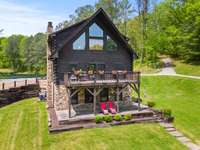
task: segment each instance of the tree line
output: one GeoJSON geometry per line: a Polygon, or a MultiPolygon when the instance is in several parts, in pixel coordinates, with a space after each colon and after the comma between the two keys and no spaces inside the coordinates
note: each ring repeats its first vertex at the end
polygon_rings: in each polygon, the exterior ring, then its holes
{"type": "MultiPolygon", "coordinates": [[[[58,24],[55,29],[58,30],[65,28],[88,17],[101,7],[105,10],[120,31],[129,38],[129,42],[139,56],[139,63],[144,63],[153,67],[159,67],[159,55],[166,54],[179,59],[182,59],[188,62],[195,62],[199,63],[200,59],[200,0],[166,0],[157,2],[157,0],[135,0],[134,4],[127,0],[99,0],[93,5],[87,5],[77,8],[73,14],[69,15],[69,19],[58,24]]],[[[34,36],[29,37],[20,35],[13,35],[7,38],[1,38],[0,41],[1,44],[0,49],[0,67],[8,67],[12,68],[16,71],[45,72],[46,64],[46,35],[42,33],[39,33],[34,36]]]]}
{"type": "Polygon", "coordinates": [[[88,5],[77,8],[73,14],[69,16],[70,19],[62,22],[57,25],[56,29],[58,30],[66,27],[72,24],[82,20],[86,18],[96,11],[97,9],[101,7],[105,10],[112,20],[117,26],[122,33],[129,38],[129,42],[134,49],[137,53],[140,59],[139,60],[140,63],[145,63],[153,67],[158,67],[160,64],[158,56],[162,54],[166,54],[176,58],[185,60],[186,62],[193,63],[199,63],[200,59],[200,14],[200,0],[166,0],[159,2],[156,0],[135,0],[134,4],[127,0],[98,0],[95,5],[88,5]]]}
{"type": "Polygon", "coordinates": [[[46,72],[46,35],[43,33],[37,33],[37,34],[33,36],[13,35],[8,37],[4,37],[0,38],[0,68],[9,68],[13,69],[14,72],[25,72],[38,73],[42,73],[46,72]]]}

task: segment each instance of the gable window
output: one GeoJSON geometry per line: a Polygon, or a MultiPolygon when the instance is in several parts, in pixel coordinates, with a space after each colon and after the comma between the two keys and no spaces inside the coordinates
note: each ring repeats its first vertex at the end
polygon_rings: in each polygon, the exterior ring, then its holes
{"type": "Polygon", "coordinates": [[[89,49],[92,50],[103,50],[103,40],[95,39],[89,39],[89,49]]]}
{"type": "Polygon", "coordinates": [[[117,45],[114,41],[114,40],[111,39],[110,36],[107,35],[106,49],[109,50],[117,50],[117,45]]]}
{"type": "Polygon", "coordinates": [[[103,50],[104,41],[103,40],[103,34],[104,36],[103,31],[95,22],[89,29],[89,49],[92,50],[103,50]]]}
{"type": "Polygon", "coordinates": [[[95,22],[91,27],[90,25],[89,32],[89,36],[92,37],[103,37],[103,31],[95,22]]]}
{"type": "Polygon", "coordinates": [[[106,33],[98,24],[94,23],[92,25],[73,42],[73,50],[92,50],[96,51],[109,50],[107,51],[117,50],[118,46],[114,40],[107,34],[106,33]]]}
{"type": "Polygon", "coordinates": [[[74,41],[73,45],[73,49],[76,50],[85,50],[86,45],[85,40],[86,42],[85,37],[85,33],[83,33],[78,39],[74,41]]]}

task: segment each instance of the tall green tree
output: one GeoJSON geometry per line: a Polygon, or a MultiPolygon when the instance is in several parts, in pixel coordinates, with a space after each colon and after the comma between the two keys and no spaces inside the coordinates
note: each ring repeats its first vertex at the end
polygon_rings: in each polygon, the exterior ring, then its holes
{"type": "Polygon", "coordinates": [[[121,0],[119,3],[119,9],[120,15],[119,13],[120,17],[120,19],[121,25],[120,23],[120,28],[122,32],[122,34],[123,32],[126,37],[127,33],[127,23],[130,18],[131,16],[132,18],[132,15],[134,11],[134,10],[131,3],[130,4],[129,0],[121,0]]]}
{"type": "Polygon", "coordinates": [[[96,4],[95,5],[96,9],[103,8],[107,13],[110,17],[113,22],[118,25],[119,25],[120,21],[119,20],[120,13],[119,12],[119,5],[118,0],[98,0],[96,4]]]}
{"type": "Polygon", "coordinates": [[[7,41],[5,45],[5,53],[9,61],[11,66],[10,67],[15,71],[20,71],[22,69],[21,66],[22,63],[20,57],[20,45],[21,39],[24,37],[21,35],[14,35],[10,36],[7,40],[7,41]]]}

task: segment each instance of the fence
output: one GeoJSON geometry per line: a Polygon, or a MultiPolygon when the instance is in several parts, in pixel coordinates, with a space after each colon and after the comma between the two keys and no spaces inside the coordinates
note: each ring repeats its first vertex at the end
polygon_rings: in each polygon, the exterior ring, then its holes
{"type": "Polygon", "coordinates": [[[39,80],[36,78],[37,79],[32,79],[18,80],[4,81],[0,81],[0,90],[4,90],[12,88],[17,88],[18,87],[30,85],[39,84],[39,80]]]}

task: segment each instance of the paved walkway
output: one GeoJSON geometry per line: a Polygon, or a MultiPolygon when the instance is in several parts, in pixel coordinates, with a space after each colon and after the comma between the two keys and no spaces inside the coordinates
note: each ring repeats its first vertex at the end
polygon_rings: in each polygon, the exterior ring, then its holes
{"type": "Polygon", "coordinates": [[[176,73],[174,67],[173,69],[172,60],[169,58],[166,58],[162,59],[162,60],[164,64],[164,66],[159,73],[151,74],[142,74],[142,76],[175,76],[189,78],[196,79],[200,79],[200,76],[194,76],[186,75],[178,74],[176,73]]]}
{"type": "Polygon", "coordinates": [[[161,122],[160,125],[165,128],[166,131],[173,136],[184,145],[190,149],[191,150],[200,150],[200,146],[199,146],[191,141],[192,140],[184,136],[181,132],[177,131],[175,127],[170,123],[167,123],[161,122]]]}

